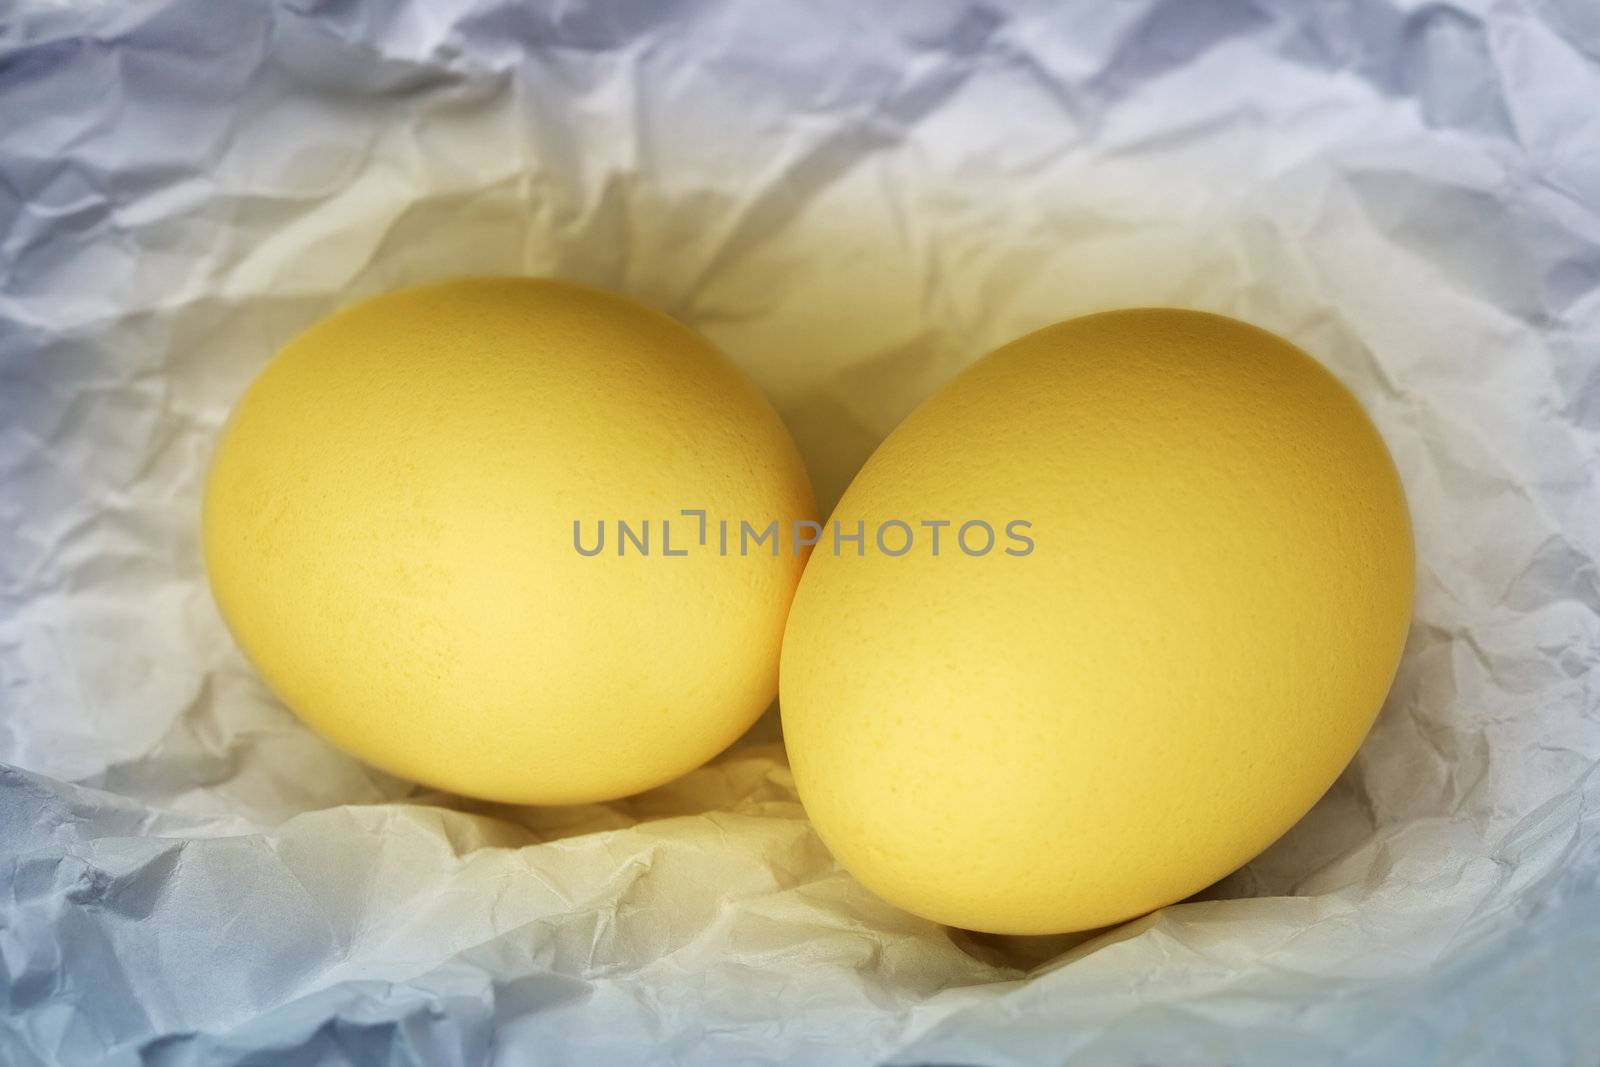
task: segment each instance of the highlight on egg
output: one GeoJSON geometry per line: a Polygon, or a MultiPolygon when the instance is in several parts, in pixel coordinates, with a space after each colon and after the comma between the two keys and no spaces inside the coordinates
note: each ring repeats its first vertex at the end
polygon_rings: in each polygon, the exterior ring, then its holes
{"type": "Polygon", "coordinates": [[[1093,315],[1048,327],[991,352],[921,406],[884,441],[842,497],[828,525],[873,528],[892,518],[913,527],[959,514],[998,527],[1025,520],[1034,548],[1024,555],[934,554],[925,540],[898,555],[814,552],[788,617],[781,662],[781,719],[795,782],[810,819],[840,862],[879,896],[927,919],[975,930],[1017,934],[1076,932],[1128,920],[1196,893],[1251,859],[1306,813],[1351,759],[1390,689],[1410,622],[1414,550],[1402,486],[1381,437],[1352,394],[1312,358],[1280,337],[1224,316],[1156,307],[1093,315]]]}
{"type": "Polygon", "coordinates": [[[202,540],[208,578],[227,625],[262,678],[303,720],[337,745],[389,772],[457,793],[518,803],[571,803],[616,798],[667,782],[711,758],[745,731],[775,697],[781,629],[807,552],[722,554],[693,543],[693,516],[760,516],[785,525],[815,520],[812,490],[794,442],[759,388],[703,338],[669,317],[623,297],[567,282],[479,277],[392,293],[343,309],[295,338],[267,365],[239,402],[220,438],[203,499],[202,540]],[[574,552],[574,524],[609,523],[613,537],[603,553],[574,552]],[[647,551],[646,517],[670,515],[679,521],[647,551]]]}

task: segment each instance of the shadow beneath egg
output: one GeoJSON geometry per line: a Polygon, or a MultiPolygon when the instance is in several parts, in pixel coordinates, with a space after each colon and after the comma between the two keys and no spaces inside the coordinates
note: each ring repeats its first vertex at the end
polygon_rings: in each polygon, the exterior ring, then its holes
{"type": "Polygon", "coordinates": [[[989,965],[1029,973],[1051,964],[1059,963],[1065,955],[1095,940],[1104,934],[1105,929],[1058,935],[1008,935],[983,933],[948,926],[945,931],[951,942],[967,955],[989,965]]]}
{"type": "Polygon", "coordinates": [[[768,817],[798,819],[803,817],[781,745],[771,741],[734,746],[705,765],[661,787],[612,801],[569,805],[516,805],[476,799],[419,786],[404,799],[408,803],[433,806],[497,822],[514,833],[500,843],[513,847],[546,843],[589,834],[627,829],[663,819],[701,816],[718,811],[768,817]]]}

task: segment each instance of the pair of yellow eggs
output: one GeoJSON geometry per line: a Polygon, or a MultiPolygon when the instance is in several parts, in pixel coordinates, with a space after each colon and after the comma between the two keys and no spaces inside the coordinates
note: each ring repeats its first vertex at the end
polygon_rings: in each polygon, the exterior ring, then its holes
{"type": "Polygon", "coordinates": [[[1163,308],[1115,312],[1058,323],[979,360],[898,426],[866,464],[826,522],[818,522],[806,470],[781,420],[756,387],[696,333],[662,314],[598,290],[548,280],[471,279],[387,295],[339,312],[290,343],[245,393],[223,434],[206,489],[202,540],[210,581],[230,630],[271,688],[328,739],[385,770],[448,790],[507,802],[557,804],[616,798],[661,784],[705,762],[746,730],[780,689],[784,737],[804,809],[841,863],[880,896],[937,922],[1006,934],[1080,931],[1135,917],[1200,890],[1258,853],[1309,809],[1355,753],[1392,681],[1410,619],[1414,553],[1402,488],[1384,444],[1350,393],[1310,358],[1280,338],[1225,317],[1163,308]]]}

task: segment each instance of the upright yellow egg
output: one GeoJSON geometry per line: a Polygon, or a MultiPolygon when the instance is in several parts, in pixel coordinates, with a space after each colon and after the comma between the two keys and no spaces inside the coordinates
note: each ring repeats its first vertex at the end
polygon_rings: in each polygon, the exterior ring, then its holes
{"type": "Polygon", "coordinates": [[[812,517],[814,503],[804,467],[781,420],[752,383],[690,328],[622,297],[562,282],[507,278],[464,280],[380,296],[340,312],[295,339],[268,365],[237,405],[217,450],[203,501],[203,548],[210,582],[229,628],[270,687],[304,720],[338,745],[390,772],[455,792],[509,802],[564,803],[619,797],[666,782],[710,758],[748,727],[775,695],[780,636],[804,557],[791,551],[720,552],[714,532],[720,516],[791,523],[812,517]]]}
{"type": "Polygon", "coordinates": [[[1194,894],[1249,860],[1297,821],[1332,783],[1362,741],[1392,682],[1409,625],[1414,552],[1401,484],[1383,442],[1351,394],[1311,358],[1280,338],[1225,316],[1145,308],[1097,315],[1050,326],[991,353],[918,409],[879,447],[843,497],[802,579],[787,626],[781,669],[782,723],[799,795],[826,844],[869,889],[915,913],[954,926],[1016,934],[1076,931],[1124,921],[1194,894]]]}

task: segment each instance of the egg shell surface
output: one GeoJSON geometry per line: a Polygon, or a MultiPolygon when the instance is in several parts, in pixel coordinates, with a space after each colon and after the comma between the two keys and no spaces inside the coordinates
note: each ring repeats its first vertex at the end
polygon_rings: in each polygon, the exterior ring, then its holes
{"type": "MultiPolygon", "coordinates": [[[[782,725],[795,780],[809,816],[840,862],[883,898],[939,923],[1007,934],[1091,930],[1141,915],[1194,894],[1244,864],[1301,818],[1350,762],[1390,689],[1410,624],[1414,550],[1402,485],[1382,439],[1351,393],[1313,359],[1280,337],[1224,316],[1172,309],[1137,309],[1076,318],[1029,335],[974,363],[886,438],[845,493],[832,518],[846,535],[865,528],[865,551],[826,532],[803,576],[788,622],[781,665],[782,725]],[[955,538],[961,524],[984,520],[996,534],[990,551],[969,555],[955,538]],[[886,554],[874,535],[893,519],[917,534],[904,555],[886,554]]],[[[899,550],[905,534],[891,526],[884,545],[899,550]]],[[[982,548],[982,528],[972,527],[966,545],[982,548]]]]}
{"type": "Polygon", "coordinates": [[[805,469],[784,424],[755,385],[699,335],[666,315],[619,296],[563,281],[478,277],[387,294],[335,313],[286,345],[251,385],[224,428],[202,503],[202,538],[207,574],[226,623],[264,680],[301,718],[337,745],[389,772],[461,794],[517,803],[571,803],[620,797],[666,782],[711,758],[749,727],[775,695],[780,636],[805,554],[723,554],[700,542],[699,518],[681,512],[786,523],[813,517],[814,503],[805,469]],[[648,554],[619,538],[618,519],[650,538],[648,554]],[[578,552],[593,547],[602,521],[609,535],[599,555],[578,552]]]}

